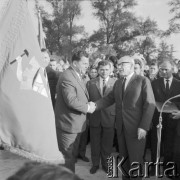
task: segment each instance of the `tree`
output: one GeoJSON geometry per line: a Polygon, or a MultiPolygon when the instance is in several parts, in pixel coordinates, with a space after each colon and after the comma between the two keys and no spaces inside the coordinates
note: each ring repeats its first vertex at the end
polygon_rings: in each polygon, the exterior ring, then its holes
{"type": "Polygon", "coordinates": [[[169,60],[174,60],[174,55],[173,57],[174,49],[173,45],[169,45],[165,42],[163,41],[159,44],[158,55],[158,60],[161,61],[166,58],[171,59],[169,60]]]}
{"type": "Polygon", "coordinates": [[[135,19],[132,13],[128,11],[128,10],[136,5],[135,0],[98,0],[96,1],[92,1],[92,5],[96,11],[94,14],[100,21],[100,24],[101,28],[90,38],[93,38],[93,36],[98,36],[98,34],[101,34],[101,41],[103,41],[107,44],[114,44],[119,42],[120,41],[125,41],[135,36],[136,36],[137,32],[132,28],[132,24],[135,24],[135,19]]]}
{"type": "Polygon", "coordinates": [[[168,4],[169,5],[171,9],[170,8],[170,13],[174,14],[172,15],[174,16],[170,19],[169,24],[169,29],[162,35],[167,36],[168,36],[173,33],[179,33],[180,31],[180,0],[170,0],[168,4]]]}
{"type": "Polygon", "coordinates": [[[156,21],[152,20],[148,17],[148,18],[144,20],[142,19],[139,20],[139,28],[140,36],[139,36],[133,40],[134,44],[133,42],[132,48],[132,50],[133,48],[135,53],[139,53],[143,55],[147,62],[148,63],[150,63],[151,59],[152,59],[156,56],[157,52],[157,48],[155,40],[156,39],[161,36],[162,32],[158,27],[156,21]]]}
{"type": "Polygon", "coordinates": [[[85,31],[83,26],[77,26],[75,23],[75,19],[76,19],[81,15],[80,2],[81,1],[69,1],[63,0],[65,1],[59,0],[46,0],[51,4],[53,11],[53,13],[43,17],[43,24],[46,31],[47,43],[47,47],[50,51],[55,52],[61,55],[64,55],[66,59],[71,59],[71,55],[74,48],[76,48],[77,41],[78,41],[76,37],[77,34],[81,34],[85,31]]]}

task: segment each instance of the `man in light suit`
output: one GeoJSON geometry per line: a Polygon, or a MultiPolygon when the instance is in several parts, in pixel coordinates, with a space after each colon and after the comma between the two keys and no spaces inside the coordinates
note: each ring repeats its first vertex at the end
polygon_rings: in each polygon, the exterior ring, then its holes
{"type": "Polygon", "coordinates": [[[97,110],[100,109],[105,108],[115,103],[116,113],[116,120],[115,124],[117,129],[117,133],[119,149],[119,153],[120,159],[124,157],[126,159],[122,166],[124,170],[122,176],[123,180],[128,179],[142,179],[142,177],[133,177],[138,174],[135,170],[133,174],[129,174],[129,170],[133,168],[132,166],[132,162],[139,162],[139,164],[143,164],[143,157],[145,145],[147,130],[148,132],[151,122],[155,107],[155,102],[153,93],[150,82],[146,77],[141,76],[134,74],[134,59],[128,56],[124,56],[117,61],[117,66],[119,70],[120,75],[121,79],[117,80],[113,88],[112,92],[102,99],[96,102],[97,110]]]}
{"type": "Polygon", "coordinates": [[[75,161],[77,156],[80,138],[81,133],[85,130],[86,126],[86,116],[87,112],[91,112],[95,108],[93,103],[88,103],[89,96],[85,85],[82,79],[82,74],[86,72],[87,68],[88,68],[89,62],[88,58],[84,55],[82,51],[77,51],[72,57],[72,65],[65,71],[64,71],[59,79],[57,86],[57,96],[55,108],[56,127],[57,133],[57,137],[59,149],[65,157],[65,165],[75,173],[75,161]]]}
{"type": "MultiPolygon", "coordinates": [[[[96,172],[99,168],[100,158],[101,160],[102,168],[106,173],[107,171],[107,159],[110,155],[112,151],[114,134],[114,130],[115,126],[114,127],[115,119],[115,105],[113,105],[103,110],[94,112],[93,114],[89,116],[90,133],[91,153],[92,164],[93,164],[92,168],[90,169],[90,173],[92,174],[96,173],[96,172]]],[[[98,71],[99,77],[93,79],[87,83],[87,88],[89,93],[90,101],[96,101],[100,99],[108,94],[112,91],[114,83],[115,83],[116,79],[110,77],[111,69],[111,65],[109,61],[100,61],[98,64],[98,71]]]]}

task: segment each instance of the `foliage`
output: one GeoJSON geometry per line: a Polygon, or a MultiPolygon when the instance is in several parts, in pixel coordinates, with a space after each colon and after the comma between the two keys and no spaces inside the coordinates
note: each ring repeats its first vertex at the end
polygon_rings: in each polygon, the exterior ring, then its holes
{"type": "Polygon", "coordinates": [[[170,13],[174,15],[173,16],[169,21],[169,29],[162,35],[164,36],[168,36],[172,34],[173,33],[179,33],[180,31],[180,0],[170,0],[168,4],[169,5],[171,9],[170,8],[170,13]]]}
{"type": "Polygon", "coordinates": [[[43,24],[45,31],[47,39],[47,47],[51,52],[55,52],[58,54],[63,55],[66,59],[70,60],[73,49],[76,48],[77,42],[78,41],[77,36],[79,34],[83,34],[84,32],[84,26],[78,26],[75,24],[75,20],[80,17],[81,14],[80,1],[65,1],[57,0],[51,1],[53,0],[47,0],[51,5],[54,13],[43,16],[43,24]]]}

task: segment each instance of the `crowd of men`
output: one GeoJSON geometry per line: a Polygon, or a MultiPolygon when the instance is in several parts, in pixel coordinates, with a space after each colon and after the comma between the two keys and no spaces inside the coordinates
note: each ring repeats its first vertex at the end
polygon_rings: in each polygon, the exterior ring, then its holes
{"type": "MultiPolygon", "coordinates": [[[[87,162],[90,160],[85,156],[86,150],[86,146],[88,139],[88,132],[90,132],[91,158],[92,166],[89,173],[95,174],[99,168],[101,163],[103,169],[107,174],[108,168],[107,163],[107,159],[111,154],[115,144],[120,157],[127,158],[127,160],[123,165],[123,172],[122,176],[123,180],[133,178],[137,175],[128,173],[133,162],[138,162],[143,165],[145,158],[147,147],[151,152],[151,161],[155,163],[157,154],[157,126],[159,122],[159,112],[156,106],[157,102],[162,104],[170,98],[180,94],[180,90],[179,71],[174,75],[174,62],[169,59],[165,58],[160,62],[152,62],[149,66],[149,70],[145,71],[143,67],[142,61],[129,56],[125,56],[118,59],[114,57],[99,61],[99,64],[89,66],[89,59],[81,50],[72,55],[72,63],[67,69],[62,72],[57,71],[54,65],[57,61],[51,60],[49,65],[46,69],[48,77],[52,100],[55,113],[57,137],[59,149],[63,154],[65,158],[65,166],[75,173],[75,165],[78,157],[87,162]]],[[[171,112],[163,113],[161,147],[161,155],[164,159],[164,169],[168,168],[168,162],[175,162],[180,173],[180,120],[180,98],[174,98],[170,103],[175,105],[178,109],[171,112]]],[[[155,166],[152,165],[150,174],[155,176],[155,166]]],[[[171,171],[167,177],[172,178],[171,171]]],[[[134,179],[142,179],[142,177],[137,177],[134,179]]],[[[172,177],[175,179],[179,177],[172,177]]]]}

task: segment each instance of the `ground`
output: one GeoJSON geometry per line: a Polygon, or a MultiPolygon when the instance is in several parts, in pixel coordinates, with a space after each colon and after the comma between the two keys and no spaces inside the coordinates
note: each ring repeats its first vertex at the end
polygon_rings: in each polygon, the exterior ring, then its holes
{"type": "MultiPolygon", "coordinates": [[[[0,151],[0,180],[7,180],[5,179],[14,173],[21,167],[22,167],[24,163],[28,161],[28,160],[24,158],[13,154],[7,151],[1,150],[0,151]]],[[[100,169],[98,170],[96,174],[90,174],[89,171],[91,167],[91,162],[87,163],[88,162],[83,162],[82,160],[78,160],[77,164],[76,165],[76,174],[78,174],[82,179],[87,180],[107,180],[111,178],[108,178],[105,172],[100,169]]],[[[90,159],[90,145],[88,145],[86,154],[90,159]]],[[[152,178],[147,178],[147,180],[154,180],[157,178],[155,177],[150,177],[152,178]]],[[[163,180],[169,180],[166,178],[160,179],[163,180]]],[[[120,180],[121,180],[121,178],[117,178],[120,180]]]]}

